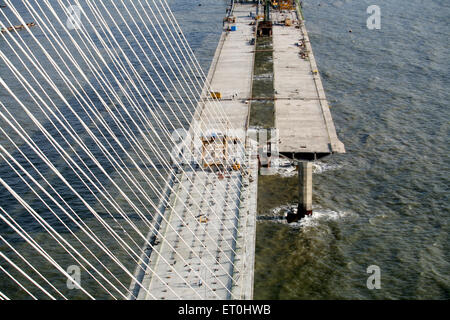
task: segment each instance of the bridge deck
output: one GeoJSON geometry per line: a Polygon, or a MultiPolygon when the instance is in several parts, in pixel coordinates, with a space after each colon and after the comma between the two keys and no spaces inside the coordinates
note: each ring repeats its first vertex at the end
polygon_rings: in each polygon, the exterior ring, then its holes
{"type": "Polygon", "coordinates": [[[297,23],[296,11],[282,14],[273,12],[273,22],[284,21],[285,17],[289,17],[296,23],[290,26],[279,24],[273,25],[273,45],[275,104],[275,111],[276,127],[279,131],[279,152],[287,154],[325,154],[345,152],[343,144],[338,140],[328,104],[306,30],[303,22],[297,23]],[[300,55],[301,48],[298,44],[302,40],[309,58],[303,59],[300,55]]]}
{"type": "MultiPolygon", "coordinates": [[[[254,19],[248,16],[250,12],[256,13],[254,5],[235,4],[233,14],[236,18],[236,23],[232,24],[236,27],[236,31],[224,32],[220,40],[217,51],[212,63],[208,77],[209,77],[212,91],[220,92],[222,96],[221,100],[210,101],[203,101],[199,108],[196,118],[201,120],[204,132],[217,128],[237,129],[241,134],[240,138],[245,139],[243,131],[246,127],[249,107],[248,100],[251,95],[253,69],[254,51],[254,45],[250,45],[250,41],[254,36],[253,26],[249,25],[254,19]],[[222,115],[219,111],[219,107],[225,111],[227,120],[224,124],[222,115]]],[[[204,96],[210,95],[205,89],[204,96]]]]}
{"type": "MultiPolygon", "coordinates": [[[[189,170],[178,176],[172,190],[178,190],[170,195],[171,209],[166,210],[167,223],[163,221],[159,229],[162,235],[157,238],[142,284],[149,291],[139,290],[138,299],[175,299],[179,297],[186,299],[251,299],[253,292],[253,273],[256,220],[257,165],[255,159],[247,159],[245,165],[246,175],[241,171],[231,171],[222,178],[212,170],[189,170]]],[[[248,24],[253,20],[249,16],[250,11],[255,11],[255,6],[235,4],[233,13],[236,18],[236,31],[224,32],[221,38],[208,75],[212,90],[222,93],[222,98],[214,101],[205,99],[210,94],[209,89],[205,88],[194,117],[204,133],[222,133],[228,129],[237,129],[236,134],[244,142],[249,108],[247,99],[251,94],[254,47],[249,43],[253,35],[253,27],[248,24]]]]}
{"type": "MultiPolygon", "coordinates": [[[[159,230],[163,234],[157,240],[142,282],[151,294],[140,289],[138,299],[173,299],[179,297],[186,299],[208,298],[233,299],[251,299],[253,292],[253,274],[255,247],[257,183],[258,172],[256,159],[247,157],[244,164],[245,174],[241,171],[230,171],[223,177],[211,170],[188,170],[176,179],[170,199],[171,209],[167,209],[165,215],[168,221],[162,222],[159,230]]],[[[303,23],[292,26],[276,24],[285,17],[278,13],[273,13],[273,44],[276,127],[279,131],[279,152],[295,156],[307,154],[327,154],[344,151],[343,144],[338,140],[319,75],[314,72],[317,68],[303,23]],[[300,57],[298,43],[302,38],[309,56],[306,60],[300,57]]],[[[236,135],[244,142],[248,122],[249,102],[251,95],[254,55],[254,45],[250,45],[250,40],[255,36],[249,12],[255,13],[255,6],[251,4],[236,4],[233,14],[236,18],[236,31],[223,32],[208,75],[211,88],[205,86],[191,126],[191,134],[199,141],[194,128],[200,127],[204,133],[228,133],[223,130],[237,129],[236,135]],[[223,97],[214,101],[206,100],[210,90],[220,92],[223,97]]],[[[293,11],[288,13],[294,22],[297,18],[293,11]]],[[[244,146],[248,156],[250,146],[244,146]]]]}

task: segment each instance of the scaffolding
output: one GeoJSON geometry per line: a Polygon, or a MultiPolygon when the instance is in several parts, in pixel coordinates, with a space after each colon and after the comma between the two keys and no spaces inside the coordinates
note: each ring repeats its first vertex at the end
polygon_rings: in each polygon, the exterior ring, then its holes
{"type": "Polygon", "coordinates": [[[293,10],[295,9],[294,0],[272,0],[272,6],[277,9],[282,10],[293,10]]]}
{"type": "Polygon", "coordinates": [[[231,166],[234,171],[240,169],[240,163],[239,150],[237,146],[239,145],[239,140],[238,138],[220,134],[211,134],[213,135],[201,137],[202,145],[202,163],[204,167],[218,168],[224,166],[231,166]]]}

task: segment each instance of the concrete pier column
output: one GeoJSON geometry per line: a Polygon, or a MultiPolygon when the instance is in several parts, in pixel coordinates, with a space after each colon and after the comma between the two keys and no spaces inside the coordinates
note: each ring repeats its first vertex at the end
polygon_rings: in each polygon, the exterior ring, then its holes
{"type": "Polygon", "coordinates": [[[307,215],[312,214],[312,163],[307,161],[299,162],[298,168],[299,190],[299,201],[297,215],[301,218],[307,215]]]}

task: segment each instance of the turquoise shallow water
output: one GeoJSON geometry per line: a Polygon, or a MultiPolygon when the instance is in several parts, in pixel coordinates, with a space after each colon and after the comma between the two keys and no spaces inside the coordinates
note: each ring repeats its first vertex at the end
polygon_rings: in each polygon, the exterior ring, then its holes
{"type": "MultiPolygon", "coordinates": [[[[346,146],[347,154],[330,157],[322,162],[314,177],[314,215],[298,224],[287,225],[281,221],[262,221],[258,222],[255,298],[292,299],[359,299],[446,299],[450,298],[449,201],[449,84],[449,35],[450,7],[446,1],[356,1],[329,1],[303,0],[306,24],[339,136],[346,146]],[[367,30],[366,25],[366,7],[378,3],[382,13],[381,30],[367,30]],[[377,264],[381,270],[381,290],[368,290],[366,267],[377,264]]],[[[202,0],[202,6],[191,6],[191,2],[171,0],[170,4],[204,69],[208,69],[217,44],[227,1],[202,0]]],[[[5,190],[0,189],[0,205],[20,220],[64,266],[74,263],[50,241],[5,190]]],[[[17,187],[27,200],[35,198],[3,163],[0,176],[17,187]]],[[[267,205],[268,214],[281,205],[289,206],[296,193],[292,177],[286,184],[284,202],[267,205]]],[[[11,297],[25,297],[3,274],[0,289],[11,297]]],[[[86,223],[94,229],[98,227],[80,203],[73,202],[81,215],[86,214],[86,223]]],[[[64,288],[64,279],[56,272],[43,268],[55,284],[64,288]]],[[[26,255],[25,245],[2,226],[1,234],[10,238],[26,255]]],[[[111,247],[131,269],[132,264],[118,247],[111,247]]],[[[102,208],[92,196],[86,194],[86,198],[100,213],[102,208]]],[[[45,209],[35,200],[32,204],[45,215],[45,209]]],[[[0,65],[1,77],[12,76],[0,65]]],[[[81,294],[71,291],[68,297],[83,298],[81,294]]],[[[94,292],[101,297],[107,297],[101,289],[94,292]]],[[[6,96],[0,91],[1,101],[7,103],[6,96]]],[[[19,111],[16,119],[27,121],[19,111]]],[[[35,139],[42,144],[42,138],[37,133],[35,139]]],[[[124,235],[132,231],[117,229],[124,235]]],[[[67,200],[76,200],[67,192],[67,200]]],[[[8,54],[8,49],[2,45],[1,50],[8,54]]],[[[1,144],[5,145],[5,138],[1,135],[1,144]]],[[[89,286],[96,288],[95,282],[89,282],[89,286]]],[[[117,275],[121,270],[112,269],[117,275]]],[[[61,186],[60,192],[68,191],[61,186]]],[[[117,196],[119,203],[125,201],[117,196]]],[[[36,258],[36,263],[44,263],[36,258]]]]}

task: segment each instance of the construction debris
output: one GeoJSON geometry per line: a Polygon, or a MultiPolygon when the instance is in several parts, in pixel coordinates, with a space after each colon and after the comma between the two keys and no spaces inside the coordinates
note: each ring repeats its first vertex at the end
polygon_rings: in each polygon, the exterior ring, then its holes
{"type": "Polygon", "coordinates": [[[18,25],[5,28],[1,28],[0,31],[1,32],[3,33],[10,32],[17,30],[21,30],[26,28],[26,26],[29,27],[34,27],[36,24],[33,22],[29,23],[25,24],[27,25],[18,25]]]}

